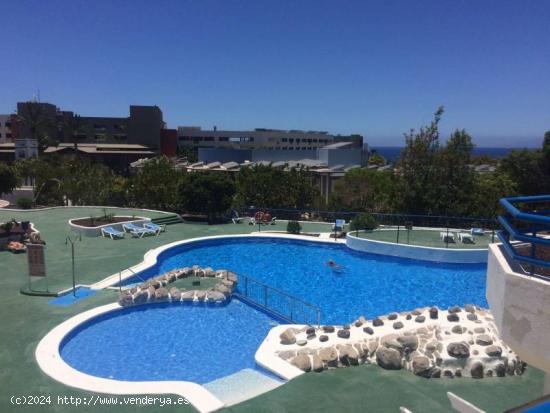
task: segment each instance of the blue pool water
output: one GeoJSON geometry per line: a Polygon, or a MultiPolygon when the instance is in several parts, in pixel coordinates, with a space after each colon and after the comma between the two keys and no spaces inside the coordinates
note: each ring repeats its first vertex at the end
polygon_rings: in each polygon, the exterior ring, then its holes
{"type": "MultiPolygon", "coordinates": [[[[218,269],[228,269],[240,274],[244,274],[320,307],[323,323],[341,324],[350,322],[360,315],[370,318],[394,311],[412,310],[418,307],[436,305],[442,307],[471,303],[486,307],[485,290],[486,264],[444,264],[383,256],[353,251],[344,245],[269,238],[251,237],[247,238],[234,238],[204,241],[178,246],[159,255],[159,261],[156,265],[141,273],[141,277],[148,278],[175,268],[196,265],[218,269]],[[331,270],[326,263],[330,258],[345,269],[338,273],[331,270]]],[[[275,298],[268,305],[283,308],[288,312],[288,303],[277,302],[275,298]]],[[[251,292],[260,300],[264,299],[262,289],[251,292]]],[[[315,320],[309,316],[303,322],[315,320]]],[[[244,286],[242,282],[238,288],[242,290],[244,286]]]]}
{"type": "Polygon", "coordinates": [[[277,323],[271,318],[234,298],[227,306],[216,306],[185,304],[158,304],[128,308],[106,314],[86,322],[68,335],[61,344],[60,353],[63,359],[75,369],[98,377],[132,381],[185,380],[203,384],[247,368],[255,368],[254,354],[268,332],[277,323]]]}

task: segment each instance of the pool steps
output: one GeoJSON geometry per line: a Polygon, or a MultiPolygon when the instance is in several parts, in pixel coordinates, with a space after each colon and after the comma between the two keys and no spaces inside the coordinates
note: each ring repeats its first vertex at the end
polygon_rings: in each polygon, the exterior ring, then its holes
{"type": "Polygon", "coordinates": [[[284,384],[286,382],[256,370],[250,369],[244,369],[233,374],[221,378],[202,385],[227,406],[231,406],[260,395],[276,388],[284,384]]]}

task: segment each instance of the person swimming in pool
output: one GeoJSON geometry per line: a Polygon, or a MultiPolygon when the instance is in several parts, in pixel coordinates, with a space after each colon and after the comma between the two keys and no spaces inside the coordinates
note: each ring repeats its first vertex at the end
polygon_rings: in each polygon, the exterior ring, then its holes
{"type": "Polygon", "coordinates": [[[326,265],[335,271],[339,271],[343,269],[343,267],[342,266],[337,264],[331,257],[327,262],[326,265]]]}

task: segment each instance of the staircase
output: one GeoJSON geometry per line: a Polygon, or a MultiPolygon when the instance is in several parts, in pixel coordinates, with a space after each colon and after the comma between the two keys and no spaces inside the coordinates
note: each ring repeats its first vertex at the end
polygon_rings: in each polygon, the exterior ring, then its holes
{"type": "Polygon", "coordinates": [[[153,218],[152,217],[151,222],[156,224],[159,225],[169,225],[182,223],[183,221],[179,215],[175,214],[170,214],[172,215],[167,215],[160,217],[153,218]]]}

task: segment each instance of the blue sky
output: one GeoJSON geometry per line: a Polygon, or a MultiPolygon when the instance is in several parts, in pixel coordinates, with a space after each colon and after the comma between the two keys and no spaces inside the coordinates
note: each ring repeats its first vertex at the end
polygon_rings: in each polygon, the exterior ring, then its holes
{"type": "Polygon", "coordinates": [[[445,137],[455,128],[467,128],[478,146],[539,146],[545,130],[550,130],[550,0],[503,1],[462,0],[414,1],[234,1],[230,0],[162,1],[3,1],[3,19],[0,29],[2,47],[0,113],[12,113],[17,101],[29,99],[39,90],[41,99],[84,115],[127,116],[129,104],[155,104],[161,107],[169,127],[184,125],[238,129],[260,127],[325,130],[335,133],[361,133],[371,145],[401,145],[403,132],[428,122],[439,104],[447,109],[441,126],[445,137]]]}

